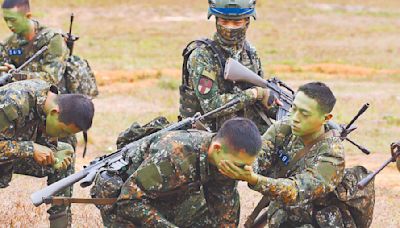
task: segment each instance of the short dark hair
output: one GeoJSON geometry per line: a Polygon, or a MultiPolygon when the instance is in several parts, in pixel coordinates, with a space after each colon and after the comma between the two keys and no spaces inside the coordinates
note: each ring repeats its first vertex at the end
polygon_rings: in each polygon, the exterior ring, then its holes
{"type": "Polygon", "coordinates": [[[302,92],[309,97],[317,101],[321,111],[325,113],[330,113],[333,109],[335,105],[336,101],[336,99],[333,93],[329,87],[325,84],[321,82],[312,82],[301,86],[298,90],[298,92],[302,92]]]}
{"type": "Polygon", "coordinates": [[[260,151],[262,143],[261,136],[257,127],[252,121],[246,118],[234,118],[225,122],[220,129],[216,135],[216,139],[221,139],[225,142],[232,146],[234,150],[238,151],[242,149],[251,156],[255,156],[260,151]]]}
{"type": "Polygon", "coordinates": [[[24,11],[25,12],[29,12],[30,10],[30,5],[29,0],[4,0],[2,6],[3,9],[11,9],[17,7],[19,9],[24,11]]]}
{"type": "Polygon", "coordinates": [[[93,103],[89,97],[79,94],[62,94],[58,96],[57,101],[60,111],[59,117],[60,121],[66,124],[75,124],[79,129],[83,131],[87,131],[91,127],[94,114],[94,107],[93,103]]]}

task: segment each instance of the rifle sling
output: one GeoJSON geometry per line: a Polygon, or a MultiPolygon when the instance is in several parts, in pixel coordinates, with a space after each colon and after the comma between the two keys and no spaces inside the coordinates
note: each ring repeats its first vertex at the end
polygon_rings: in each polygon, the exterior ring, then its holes
{"type": "Polygon", "coordinates": [[[79,198],[59,197],[52,197],[44,200],[45,203],[48,204],[58,205],[63,206],[61,205],[67,206],[72,204],[73,203],[87,204],[106,205],[110,205],[116,202],[117,200],[117,198],[79,198]]]}

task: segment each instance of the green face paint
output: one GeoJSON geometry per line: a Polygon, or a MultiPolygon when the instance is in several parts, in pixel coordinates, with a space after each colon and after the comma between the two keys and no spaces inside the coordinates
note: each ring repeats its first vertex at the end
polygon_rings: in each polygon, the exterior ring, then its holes
{"type": "Polygon", "coordinates": [[[19,35],[23,35],[29,32],[30,26],[30,20],[25,13],[21,12],[19,12],[17,8],[12,8],[14,9],[2,9],[3,11],[3,17],[8,27],[12,32],[17,34],[19,35]]]}
{"type": "Polygon", "coordinates": [[[48,114],[46,118],[46,132],[48,136],[62,138],[67,137],[76,133],[80,132],[81,130],[73,124],[69,124],[67,125],[60,121],[58,113],[54,113],[52,114],[48,114]]]}
{"type": "Polygon", "coordinates": [[[317,102],[317,101],[309,97],[302,92],[297,93],[290,112],[291,125],[292,131],[294,135],[302,137],[313,134],[321,130],[321,128],[325,122],[325,118],[326,114],[321,111],[317,102]]]}
{"type": "Polygon", "coordinates": [[[219,168],[219,162],[223,160],[227,160],[232,161],[235,165],[239,167],[243,167],[246,165],[252,165],[252,164],[256,158],[256,156],[252,156],[247,154],[248,153],[236,151],[223,143],[221,146],[221,150],[220,153],[216,153],[215,158],[216,163],[218,168],[219,168]]]}

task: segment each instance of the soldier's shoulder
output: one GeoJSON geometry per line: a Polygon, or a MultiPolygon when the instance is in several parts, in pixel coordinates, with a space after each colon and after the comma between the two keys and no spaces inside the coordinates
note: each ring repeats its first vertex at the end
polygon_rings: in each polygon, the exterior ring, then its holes
{"type": "Polygon", "coordinates": [[[276,135],[277,134],[281,134],[287,136],[285,135],[289,135],[293,132],[291,130],[290,119],[285,117],[286,118],[280,119],[282,120],[277,121],[269,128],[267,132],[270,131],[274,131],[276,135]]]}
{"type": "Polygon", "coordinates": [[[344,157],[344,148],[342,140],[341,141],[340,137],[333,136],[325,139],[320,142],[318,148],[319,154],[328,154],[335,157],[344,157]]]}
{"type": "Polygon", "coordinates": [[[191,54],[190,52],[189,60],[192,59],[197,59],[201,58],[206,59],[213,59],[214,54],[213,53],[211,49],[204,44],[201,44],[194,47],[193,48],[191,54]]]}
{"type": "Polygon", "coordinates": [[[54,39],[59,39],[59,41],[62,37],[62,31],[58,29],[51,28],[41,25],[39,27],[38,35],[37,33],[36,39],[38,42],[38,44],[42,46],[45,45],[54,39]]]}

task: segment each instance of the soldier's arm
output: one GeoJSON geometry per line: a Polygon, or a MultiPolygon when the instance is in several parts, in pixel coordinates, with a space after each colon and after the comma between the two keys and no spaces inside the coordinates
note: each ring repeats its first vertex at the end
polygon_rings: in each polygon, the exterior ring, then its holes
{"type": "Polygon", "coordinates": [[[24,114],[27,114],[29,107],[29,102],[28,98],[17,93],[14,97],[14,99],[8,98],[2,100],[0,106],[0,158],[6,160],[18,158],[32,157],[34,149],[34,141],[19,141],[15,139],[16,123],[18,122],[22,122],[24,118],[24,114]]]}
{"type": "Polygon", "coordinates": [[[198,48],[190,55],[188,62],[188,67],[190,82],[200,102],[200,104],[204,112],[209,112],[227,103],[235,98],[239,98],[241,102],[230,108],[216,114],[215,117],[228,115],[229,114],[234,113],[242,109],[247,105],[255,104],[258,95],[254,93],[254,89],[248,89],[243,91],[239,91],[235,93],[229,93],[221,94],[218,88],[217,79],[219,73],[218,67],[214,63],[214,59],[210,53],[203,48],[198,48]]]}
{"type": "Polygon", "coordinates": [[[118,208],[117,216],[122,219],[127,220],[136,224],[140,224],[142,228],[143,227],[177,228],[177,226],[172,223],[165,218],[160,212],[149,203],[149,199],[156,197],[156,196],[149,197],[139,184],[138,186],[137,180],[138,176],[138,172],[131,175],[121,188],[121,193],[119,197],[117,202],[118,208]]]}
{"type": "Polygon", "coordinates": [[[62,78],[65,71],[66,66],[66,62],[68,55],[68,50],[64,41],[64,40],[60,34],[56,34],[49,42],[49,49],[40,57],[41,61],[41,65],[37,71],[21,71],[21,74],[26,75],[27,79],[36,79],[38,78],[53,84],[57,85],[62,78]]]}
{"type": "Polygon", "coordinates": [[[277,147],[277,136],[279,132],[283,132],[288,126],[284,123],[283,122],[287,120],[283,120],[275,123],[269,127],[262,137],[262,149],[259,153],[253,167],[254,172],[261,175],[266,176],[270,175],[271,168],[275,163],[276,162],[275,149],[276,145],[277,147]]]}
{"type": "Polygon", "coordinates": [[[280,178],[276,179],[262,176],[258,176],[258,181],[256,185],[251,187],[255,190],[274,199],[282,202],[288,205],[300,203],[305,203],[324,196],[328,193],[333,191],[343,178],[344,166],[344,154],[343,147],[339,139],[335,139],[332,143],[324,143],[318,150],[322,150],[320,155],[313,161],[311,165],[302,172],[293,176],[286,178],[280,178]]]}
{"type": "Polygon", "coordinates": [[[219,180],[212,180],[208,182],[204,185],[204,193],[210,213],[212,216],[213,222],[216,227],[237,227],[239,220],[239,195],[236,188],[237,182],[228,178],[220,176],[225,179],[219,180]]]}
{"type": "Polygon", "coordinates": [[[0,66],[4,66],[5,63],[7,63],[7,56],[5,51],[4,44],[2,43],[0,43],[0,66]]]}

